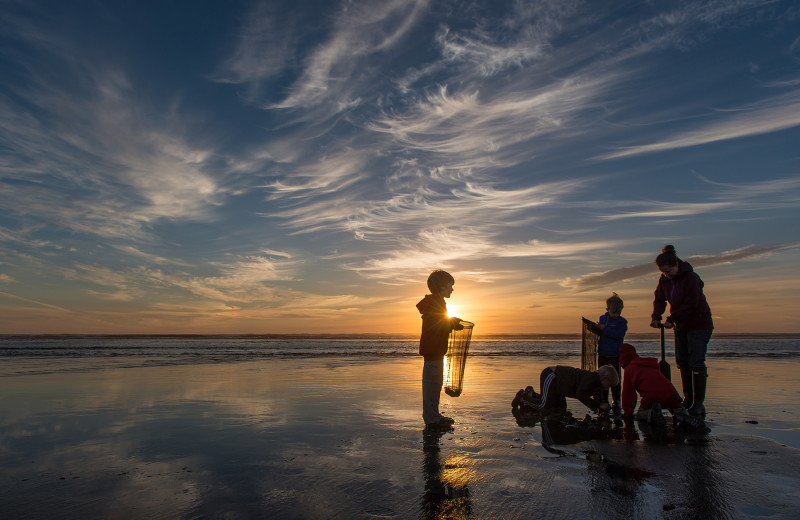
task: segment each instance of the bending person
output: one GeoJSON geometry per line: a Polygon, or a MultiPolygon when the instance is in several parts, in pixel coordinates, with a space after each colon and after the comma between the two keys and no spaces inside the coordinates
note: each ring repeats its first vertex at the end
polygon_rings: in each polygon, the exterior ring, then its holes
{"type": "Polygon", "coordinates": [[[593,411],[607,411],[611,408],[607,401],[607,391],[611,387],[619,384],[619,375],[612,365],[604,365],[596,371],[591,371],[565,366],[548,367],[542,371],[540,378],[541,402],[538,409],[559,409],[566,410],[566,397],[576,398],[593,411]]]}
{"type": "Polygon", "coordinates": [[[624,412],[624,419],[633,418],[637,402],[637,394],[641,396],[641,406],[636,416],[639,420],[656,425],[664,425],[665,421],[662,411],[665,408],[673,414],[676,424],[681,426],[686,425],[691,428],[698,428],[702,426],[702,421],[690,415],[683,405],[681,397],[670,381],[661,373],[657,359],[653,357],[640,357],[632,345],[625,343],[620,347],[620,364],[624,370],[622,397],[622,405],[624,412]]]}

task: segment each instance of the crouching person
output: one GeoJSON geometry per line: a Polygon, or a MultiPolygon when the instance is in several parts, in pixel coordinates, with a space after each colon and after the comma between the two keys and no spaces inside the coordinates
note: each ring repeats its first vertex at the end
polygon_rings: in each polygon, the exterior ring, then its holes
{"type": "Polygon", "coordinates": [[[593,411],[608,411],[610,407],[606,397],[608,389],[619,384],[619,376],[613,365],[604,365],[596,371],[591,371],[565,366],[549,367],[543,370],[540,377],[541,399],[540,410],[547,409],[559,409],[566,410],[566,397],[575,398],[593,411]]]}
{"type": "Polygon", "coordinates": [[[690,415],[683,405],[683,400],[673,385],[660,371],[657,358],[651,357],[639,357],[635,349],[632,345],[625,343],[620,348],[620,364],[624,372],[622,391],[622,404],[624,419],[633,418],[637,400],[637,394],[641,396],[641,404],[636,416],[638,420],[656,425],[665,425],[666,421],[662,412],[664,408],[669,410],[673,415],[678,425],[694,428],[702,427],[702,421],[690,415]]]}

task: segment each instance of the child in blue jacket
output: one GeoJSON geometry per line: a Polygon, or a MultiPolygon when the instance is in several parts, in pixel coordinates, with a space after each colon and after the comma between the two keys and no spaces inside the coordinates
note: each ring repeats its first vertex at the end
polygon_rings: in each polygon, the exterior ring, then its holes
{"type": "MultiPolygon", "coordinates": [[[[599,318],[598,327],[600,334],[598,345],[598,366],[612,365],[619,374],[620,368],[619,360],[620,354],[619,348],[623,343],[628,327],[627,320],[620,315],[624,306],[623,301],[615,292],[606,301],[606,313],[599,318]]],[[[612,403],[611,408],[613,412],[617,414],[621,413],[621,386],[618,384],[611,387],[612,403]]],[[[608,390],[605,390],[605,397],[608,401],[608,390]]]]}

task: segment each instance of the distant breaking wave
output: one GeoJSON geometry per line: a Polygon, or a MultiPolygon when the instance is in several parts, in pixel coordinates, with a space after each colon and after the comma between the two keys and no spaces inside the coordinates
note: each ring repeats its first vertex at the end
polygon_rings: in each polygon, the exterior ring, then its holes
{"type": "MultiPolygon", "coordinates": [[[[145,358],[190,362],[220,362],[292,357],[390,356],[397,357],[418,355],[418,338],[406,335],[317,335],[81,335],[0,335],[0,357],[13,358],[145,358]]],[[[575,335],[524,335],[520,336],[491,336],[474,339],[470,347],[470,355],[478,357],[537,357],[559,360],[580,356],[581,338],[575,335]]],[[[708,353],[708,358],[745,358],[792,359],[800,357],[800,335],[720,335],[712,337],[708,353]]],[[[660,356],[660,343],[653,335],[631,334],[625,340],[634,345],[642,356],[660,356]]],[[[674,359],[672,340],[668,338],[665,345],[667,360],[674,359]]]]}

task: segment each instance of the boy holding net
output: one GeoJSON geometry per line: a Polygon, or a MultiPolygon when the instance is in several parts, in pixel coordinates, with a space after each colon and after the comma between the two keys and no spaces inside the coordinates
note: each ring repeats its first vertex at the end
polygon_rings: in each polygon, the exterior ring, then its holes
{"type": "Polygon", "coordinates": [[[426,295],[416,306],[420,313],[422,320],[419,353],[424,359],[422,378],[423,416],[426,431],[446,431],[451,429],[454,420],[439,413],[440,394],[443,384],[444,357],[447,353],[448,341],[451,330],[461,330],[460,318],[448,317],[445,299],[450,297],[453,291],[454,278],[444,270],[436,270],[429,275],[427,285],[431,293],[426,295]]]}

